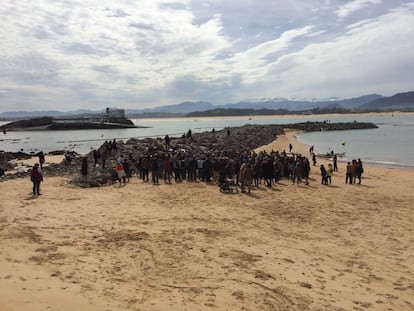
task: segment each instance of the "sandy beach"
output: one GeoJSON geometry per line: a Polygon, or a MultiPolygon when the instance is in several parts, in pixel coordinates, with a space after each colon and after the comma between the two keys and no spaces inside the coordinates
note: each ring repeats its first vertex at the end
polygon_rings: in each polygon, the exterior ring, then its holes
{"type": "MultiPolygon", "coordinates": [[[[366,166],[361,185],[345,185],[345,163],[339,163],[339,172],[334,173],[331,186],[321,185],[319,166],[312,166],[310,185],[294,185],[285,179],[270,189],[261,184],[249,195],[242,193],[222,194],[214,183],[186,182],[154,186],[135,177],[122,188],[117,184],[99,188],[82,189],[74,187],[64,177],[45,177],[41,197],[32,197],[30,179],[16,179],[0,182],[0,311],[41,310],[305,310],[414,310],[414,180],[414,170],[406,170],[366,166]]],[[[292,143],[296,152],[308,155],[308,147],[295,140],[295,132],[288,132],[272,143],[257,150],[284,150],[292,143]]],[[[327,161],[318,160],[318,165],[327,161]]]]}

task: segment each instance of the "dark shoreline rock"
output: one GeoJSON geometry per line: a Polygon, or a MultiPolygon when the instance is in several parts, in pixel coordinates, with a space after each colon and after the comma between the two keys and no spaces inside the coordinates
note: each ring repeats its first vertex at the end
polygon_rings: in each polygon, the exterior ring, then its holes
{"type": "Polygon", "coordinates": [[[105,120],[98,120],[95,118],[87,119],[89,118],[72,118],[66,119],[50,117],[40,117],[36,118],[33,118],[21,120],[13,121],[1,126],[0,127],[0,131],[19,131],[42,130],[46,131],[51,130],[55,131],[57,130],[100,129],[108,129],[131,128],[138,128],[132,121],[124,117],[112,117],[105,120]]]}
{"type": "MultiPolygon", "coordinates": [[[[238,127],[233,127],[213,132],[192,133],[191,142],[185,137],[171,137],[171,149],[175,152],[182,152],[193,155],[207,155],[214,156],[231,155],[242,152],[248,152],[261,146],[269,144],[283,134],[285,129],[291,129],[308,132],[379,128],[375,124],[359,122],[338,123],[322,122],[307,122],[288,124],[255,125],[249,124],[238,127]]],[[[171,153],[165,149],[165,144],[163,136],[158,138],[130,139],[125,142],[117,141],[118,152],[108,156],[105,169],[94,166],[93,151],[84,156],[71,151],[71,164],[64,162],[57,164],[51,164],[43,169],[46,176],[66,176],[72,178],[75,185],[82,187],[94,187],[103,185],[107,183],[116,164],[118,156],[122,153],[126,158],[130,156],[136,160],[143,155],[155,153],[171,153]],[[89,165],[88,179],[82,179],[80,175],[81,161],[86,155],[89,165]]],[[[13,159],[26,159],[33,156],[20,152],[16,153],[2,152],[0,156],[0,166],[8,170],[13,169],[8,162],[13,159]]],[[[6,176],[10,178],[27,177],[28,173],[19,173],[6,176]]],[[[50,154],[63,154],[62,150],[49,153],[50,154]]],[[[98,163],[101,164],[101,158],[98,163]]]]}

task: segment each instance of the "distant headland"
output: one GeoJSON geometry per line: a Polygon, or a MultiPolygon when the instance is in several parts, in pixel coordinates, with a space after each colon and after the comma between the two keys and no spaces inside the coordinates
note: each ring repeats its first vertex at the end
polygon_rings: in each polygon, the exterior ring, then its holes
{"type": "Polygon", "coordinates": [[[8,123],[0,127],[2,132],[11,131],[46,130],[56,130],[99,129],[108,129],[131,128],[137,127],[132,121],[126,118],[124,109],[120,109],[106,108],[105,112],[100,114],[88,114],[79,116],[57,117],[49,117],[47,116],[20,120],[8,123]]]}

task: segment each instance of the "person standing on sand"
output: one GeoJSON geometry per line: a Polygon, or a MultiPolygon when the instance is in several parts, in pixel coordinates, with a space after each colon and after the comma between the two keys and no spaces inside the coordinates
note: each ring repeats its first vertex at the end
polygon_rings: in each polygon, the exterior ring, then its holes
{"type": "Polygon", "coordinates": [[[249,195],[251,191],[251,186],[253,178],[254,172],[250,162],[246,162],[248,163],[243,163],[240,168],[239,175],[239,179],[241,183],[241,190],[243,193],[246,192],[246,185],[247,187],[249,195]]]}
{"type": "Polygon", "coordinates": [[[353,161],[352,159],[351,168],[351,177],[353,181],[354,185],[356,183],[357,169],[357,163],[355,159],[353,161]]]}
{"type": "Polygon", "coordinates": [[[87,157],[85,157],[82,159],[81,168],[81,174],[83,178],[87,178],[88,172],[88,162],[87,157]]]}
{"type": "Polygon", "coordinates": [[[174,155],[171,159],[172,164],[174,173],[174,178],[176,182],[180,182],[182,181],[181,172],[181,161],[179,157],[179,155],[175,156],[174,155]]]}
{"type": "Polygon", "coordinates": [[[312,156],[313,166],[316,166],[317,162],[316,157],[316,155],[313,151],[312,156]]]}
{"type": "Polygon", "coordinates": [[[261,163],[259,160],[260,159],[256,159],[253,166],[254,176],[253,174],[254,185],[255,187],[259,187],[260,179],[262,174],[262,170],[261,163]]]}
{"type": "Polygon", "coordinates": [[[204,177],[206,182],[210,182],[211,180],[213,169],[213,165],[209,157],[207,157],[207,158],[204,162],[204,167],[203,165],[204,173],[204,177]]]}
{"type": "Polygon", "coordinates": [[[357,178],[358,178],[358,184],[361,184],[361,176],[363,172],[363,167],[362,162],[359,158],[356,163],[356,177],[355,179],[354,177],[354,183],[356,183],[356,178],[357,178]]]}
{"type": "Polygon", "coordinates": [[[337,155],[335,154],[333,158],[333,169],[334,171],[338,171],[337,160],[337,155]]]}
{"type": "Polygon", "coordinates": [[[31,170],[31,180],[33,184],[33,195],[41,195],[40,192],[40,184],[43,180],[43,175],[38,163],[36,163],[31,170]]]}
{"type": "Polygon", "coordinates": [[[163,163],[164,181],[166,184],[167,182],[170,184],[171,184],[172,166],[173,166],[171,161],[170,159],[170,155],[167,155],[164,160],[163,163]]]}
{"type": "Polygon", "coordinates": [[[38,154],[39,161],[40,165],[40,169],[43,169],[43,165],[45,162],[45,156],[43,152],[44,151],[40,151],[38,154]]]}
{"type": "Polygon", "coordinates": [[[265,185],[270,188],[272,187],[272,182],[274,171],[273,163],[269,156],[267,156],[263,159],[262,164],[262,171],[261,169],[262,176],[264,179],[265,185]]]}
{"type": "Polygon", "coordinates": [[[159,184],[159,177],[160,169],[159,165],[158,156],[157,154],[154,154],[151,159],[150,161],[150,165],[152,173],[152,183],[155,185],[159,184]]]}
{"type": "Polygon", "coordinates": [[[293,148],[293,146],[290,142],[289,147],[289,153],[291,153],[293,148]]]}
{"type": "Polygon", "coordinates": [[[143,182],[148,182],[149,180],[149,174],[150,164],[150,160],[148,155],[144,155],[139,159],[139,163],[140,177],[141,177],[143,182]]]}
{"type": "Polygon", "coordinates": [[[330,185],[332,182],[333,168],[331,163],[329,163],[328,166],[326,173],[327,174],[326,181],[327,181],[326,184],[328,184],[328,181],[330,185]]]}
{"type": "Polygon", "coordinates": [[[115,170],[118,176],[119,186],[120,184],[121,186],[122,180],[125,185],[126,181],[126,175],[123,164],[119,162],[118,162],[115,168],[115,170]]]}
{"type": "Polygon", "coordinates": [[[308,185],[309,185],[309,174],[311,169],[310,164],[308,158],[305,157],[303,160],[302,165],[302,176],[305,180],[305,184],[308,185]]]}
{"type": "Polygon", "coordinates": [[[295,165],[294,170],[293,168],[293,173],[292,184],[294,185],[296,180],[297,185],[298,184],[301,182],[302,174],[302,169],[301,164],[298,159],[295,165]]]}
{"type": "Polygon", "coordinates": [[[346,171],[346,182],[347,184],[349,179],[349,184],[352,184],[352,179],[353,181],[352,174],[352,167],[350,162],[347,162],[346,171]]]}
{"type": "Polygon", "coordinates": [[[321,180],[321,184],[327,185],[327,172],[323,164],[321,164],[320,167],[321,175],[322,179],[321,180]]]}
{"type": "Polygon", "coordinates": [[[125,158],[122,163],[121,163],[124,169],[125,175],[128,182],[129,182],[130,177],[132,177],[130,164],[128,160],[128,159],[125,158]]]}

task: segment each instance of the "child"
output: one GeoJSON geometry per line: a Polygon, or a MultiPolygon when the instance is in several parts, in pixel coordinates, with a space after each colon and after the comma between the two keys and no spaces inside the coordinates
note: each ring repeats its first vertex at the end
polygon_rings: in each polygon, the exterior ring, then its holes
{"type": "Polygon", "coordinates": [[[123,166],[119,161],[115,168],[116,173],[117,171],[118,176],[118,180],[120,185],[121,185],[121,179],[125,185],[126,181],[126,174],[123,166]]]}

